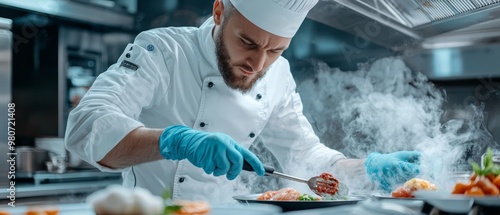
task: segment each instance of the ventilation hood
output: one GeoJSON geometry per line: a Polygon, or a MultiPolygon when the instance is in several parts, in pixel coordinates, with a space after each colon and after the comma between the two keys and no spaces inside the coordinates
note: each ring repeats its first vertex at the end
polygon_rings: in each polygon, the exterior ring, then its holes
{"type": "Polygon", "coordinates": [[[338,29],[352,33],[356,39],[365,39],[396,51],[411,48],[432,48],[466,46],[471,44],[495,42],[500,36],[500,0],[320,0],[316,6],[308,13],[308,18],[338,29]]]}
{"type": "Polygon", "coordinates": [[[48,15],[80,22],[103,26],[107,26],[129,30],[133,29],[135,20],[134,19],[134,15],[127,12],[115,9],[105,3],[110,1],[106,1],[64,0],[0,0],[0,7],[16,9],[48,15]]]}

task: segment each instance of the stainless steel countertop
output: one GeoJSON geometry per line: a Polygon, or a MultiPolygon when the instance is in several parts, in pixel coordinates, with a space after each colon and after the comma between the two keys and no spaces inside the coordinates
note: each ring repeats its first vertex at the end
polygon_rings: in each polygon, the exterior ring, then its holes
{"type": "MultiPolygon", "coordinates": [[[[89,205],[85,203],[75,203],[71,204],[62,204],[54,205],[54,207],[58,208],[59,212],[59,215],[95,215],[95,213],[90,205],[89,205]]],[[[14,215],[20,215],[25,214],[28,208],[27,206],[21,206],[23,207],[7,208],[1,207],[0,210],[6,210],[10,213],[14,215]]]]}
{"type": "MultiPolygon", "coordinates": [[[[16,199],[29,197],[33,197],[57,195],[69,195],[81,193],[91,193],[108,186],[112,184],[121,184],[122,180],[120,179],[107,179],[109,180],[89,181],[77,182],[55,183],[35,185],[19,185],[15,187],[15,194],[16,199]]],[[[0,189],[0,200],[8,200],[9,191],[6,189],[0,189]]]]}

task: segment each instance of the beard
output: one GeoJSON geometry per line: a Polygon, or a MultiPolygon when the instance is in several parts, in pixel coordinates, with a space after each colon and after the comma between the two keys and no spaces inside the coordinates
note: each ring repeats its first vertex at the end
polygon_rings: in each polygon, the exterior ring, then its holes
{"type": "MultiPolygon", "coordinates": [[[[222,76],[224,81],[230,88],[241,91],[243,93],[245,93],[252,89],[255,84],[264,74],[263,70],[258,72],[255,77],[247,76],[237,76],[234,71],[233,71],[235,67],[230,64],[231,59],[228,52],[226,45],[224,41],[223,31],[224,31],[225,24],[224,21],[221,25],[220,30],[215,36],[216,54],[217,59],[218,63],[218,68],[222,76]]],[[[236,65],[247,71],[251,71],[251,67],[245,64],[243,65],[236,65]]]]}

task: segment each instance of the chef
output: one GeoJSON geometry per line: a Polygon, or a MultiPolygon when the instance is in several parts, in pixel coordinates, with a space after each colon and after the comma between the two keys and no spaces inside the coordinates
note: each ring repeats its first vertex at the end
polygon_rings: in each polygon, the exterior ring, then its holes
{"type": "Polygon", "coordinates": [[[171,189],[174,199],[203,200],[214,202],[228,202],[236,188],[233,183],[242,170],[243,160],[247,160],[259,175],[264,175],[264,168],[258,157],[248,149],[258,136],[284,167],[283,171],[291,175],[306,166],[315,166],[331,172],[339,172],[346,176],[344,180],[357,177],[367,177],[375,184],[387,189],[395,183],[400,183],[418,174],[419,151],[401,151],[388,154],[372,153],[365,159],[348,159],[341,153],[322,144],[302,112],[302,104],[287,60],[281,56],[311,8],[316,4],[318,0],[214,0],[212,16],[199,27],[172,27],[149,30],[139,34],[133,44],[129,44],[116,63],[98,77],[88,92],[69,116],[66,137],[66,145],[69,151],[103,171],[112,172],[122,172],[124,187],[143,187],[160,196],[165,189],[171,189]]]}

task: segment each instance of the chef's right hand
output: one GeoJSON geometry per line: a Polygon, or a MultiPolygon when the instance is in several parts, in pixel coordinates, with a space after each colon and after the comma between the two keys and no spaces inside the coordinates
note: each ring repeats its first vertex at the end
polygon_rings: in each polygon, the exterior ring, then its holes
{"type": "Polygon", "coordinates": [[[227,179],[232,180],[236,178],[242,170],[243,164],[243,159],[247,160],[258,175],[263,176],[265,172],[262,162],[252,152],[241,146],[229,136],[221,133],[212,133],[195,130],[185,126],[177,125],[166,127],[159,139],[159,146],[160,152],[164,158],[174,160],[188,159],[194,165],[203,169],[208,174],[213,174],[215,176],[220,176],[225,174],[227,179]]]}
{"type": "Polygon", "coordinates": [[[372,181],[379,185],[381,188],[387,191],[391,191],[395,185],[402,183],[416,176],[420,171],[420,159],[421,153],[417,151],[400,151],[387,154],[383,154],[376,152],[370,153],[365,162],[365,165],[368,175],[372,181]]]}

